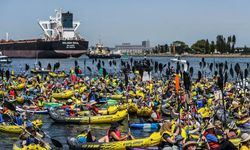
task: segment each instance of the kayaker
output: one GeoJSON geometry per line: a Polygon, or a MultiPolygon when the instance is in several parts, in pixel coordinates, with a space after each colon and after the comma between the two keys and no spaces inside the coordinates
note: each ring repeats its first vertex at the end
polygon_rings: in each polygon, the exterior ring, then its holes
{"type": "Polygon", "coordinates": [[[112,122],[110,127],[107,132],[107,135],[98,140],[100,142],[108,142],[119,141],[123,141],[129,139],[127,138],[134,139],[134,138],[129,132],[128,135],[121,135],[121,131],[119,129],[119,123],[115,122],[112,122]]]}
{"type": "Polygon", "coordinates": [[[163,149],[164,150],[177,150],[178,148],[179,147],[175,144],[177,143],[175,139],[175,137],[178,135],[172,132],[172,123],[168,121],[165,121],[160,130],[161,131],[159,131],[162,137],[161,140],[162,141],[161,146],[163,149]]]}
{"type": "Polygon", "coordinates": [[[99,110],[96,106],[96,102],[97,103],[95,100],[91,100],[89,104],[87,104],[88,109],[94,114],[92,115],[98,115],[99,114],[99,110]]]}
{"type": "Polygon", "coordinates": [[[23,125],[24,123],[24,122],[20,114],[19,113],[15,113],[15,123],[19,125],[23,125]]]}
{"type": "Polygon", "coordinates": [[[250,150],[250,135],[247,133],[243,133],[241,136],[241,145],[240,150],[250,150]]]}
{"type": "Polygon", "coordinates": [[[5,124],[3,117],[3,107],[0,107],[0,124],[5,124]]]}
{"type": "Polygon", "coordinates": [[[204,135],[204,136],[207,141],[210,148],[210,149],[215,150],[226,150],[224,149],[232,150],[236,150],[236,148],[230,141],[226,140],[226,137],[223,141],[219,141],[219,140],[216,135],[214,130],[215,126],[211,124],[209,124],[203,135],[204,135]]]}
{"type": "Polygon", "coordinates": [[[186,142],[183,146],[183,150],[196,150],[197,146],[197,142],[195,141],[190,141],[186,142]]]}
{"type": "Polygon", "coordinates": [[[36,136],[36,132],[37,131],[33,130],[30,132],[31,134],[26,140],[25,146],[26,145],[27,146],[31,144],[38,144],[39,142],[36,137],[37,135],[36,136]]]}
{"type": "Polygon", "coordinates": [[[92,133],[88,130],[83,130],[77,137],[79,143],[94,142],[95,141],[95,137],[90,134],[92,133]]]}
{"type": "Polygon", "coordinates": [[[65,107],[65,116],[68,117],[74,117],[76,112],[76,111],[71,108],[67,107],[66,109],[65,107]]]}
{"type": "Polygon", "coordinates": [[[90,94],[88,96],[88,101],[94,100],[95,101],[99,100],[98,99],[98,96],[95,91],[96,89],[97,88],[93,87],[92,86],[90,94]]]}

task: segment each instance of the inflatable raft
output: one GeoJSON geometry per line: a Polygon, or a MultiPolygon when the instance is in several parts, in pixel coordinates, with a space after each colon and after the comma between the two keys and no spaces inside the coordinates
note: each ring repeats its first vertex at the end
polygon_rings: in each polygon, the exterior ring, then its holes
{"type": "Polygon", "coordinates": [[[155,146],[159,144],[161,140],[161,136],[159,132],[155,132],[150,135],[150,136],[146,138],[138,139],[123,141],[111,142],[107,143],[89,142],[82,144],[78,143],[78,142],[76,138],[68,138],[67,142],[69,146],[70,149],[79,150],[97,149],[104,150],[123,150],[127,148],[142,147],[144,147],[155,146]]]}
{"type": "Polygon", "coordinates": [[[160,128],[162,124],[160,123],[132,123],[134,124],[130,124],[130,128],[139,129],[159,129],[160,128]]]}
{"type": "MultiPolygon", "coordinates": [[[[21,134],[23,132],[23,128],[22,126],[12,125],[0,125],[0,132],[10,133],[15,134],[21,134]]],[[[36,127],[41,127],[42,125],[42,121],[40,120],[36,120],[32,122],[36,127]]]]}
{"type": "Polygon", "coordinates": [[[125,110],[119,111],[112,115],[95,116],[91,116],[75,117],[65,117],[65,110],[63,109],[55,109],[51,108],[50,110],[49,108],[49,114],[52,119],[56,122],[61,123],[66,123],[83,124],[100,124],[105,123],[118,122],[123,120],[127,115],[127,110],[125,110]]]}

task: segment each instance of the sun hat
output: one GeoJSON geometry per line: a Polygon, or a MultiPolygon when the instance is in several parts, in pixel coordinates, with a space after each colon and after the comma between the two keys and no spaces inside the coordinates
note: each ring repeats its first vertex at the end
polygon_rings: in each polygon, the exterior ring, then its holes
{"type": "Polygon", "coordinates": [[[91,105],[93,105],[97,103],[95,100],[92,100],[88,103],[91,105]]]}
{"type": "Polygon", "coordinates": [[[247,133],[243,133],[241,136],[241,142],[245,142],[250,140],[250,135],[247,133]]]}
{"type": "Polygon", "coordinates": [[[237,130],[238,129],[236,124],[234,123],[236,122],[232,122],[228,124],[228,128],[231,130],[237,130]]]}
{"type": "Polygon", "coordinates": [[[72,99],[68,99],[67,102],[70,102],[68,103],[72,102],[72,99]]]}
{"type": "Polygon", "coordinates": [[[216,127],[212,124],[209,124],[207,128],[205,129],[207,130],[215,128],[216,127]]]}
{"type": "Polygon", "coordinates": [[[197,145],[197,142],[195,141],[190,141],[186,142],[183,146],[183,149],[185,150],[188,146],[193,145],[197,145]]]}

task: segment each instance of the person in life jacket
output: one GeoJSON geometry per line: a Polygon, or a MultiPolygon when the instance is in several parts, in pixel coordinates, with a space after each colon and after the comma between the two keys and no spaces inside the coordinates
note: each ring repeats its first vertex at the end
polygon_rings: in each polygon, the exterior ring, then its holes
{"type": "Polygon", "coordinates": [[[15,97],[15,90],[13,89],[11,89],[9,93],[10,98],[14,99],[15,97]]]}
{"type": "Polygon", "coordinates": [[[99,114],[99,110],[96,106],[96,104],[97,102],[93,100],[91,100],[89,104],[87,104],[88,109],[94,114],[92,115],[96,115],[99,114]]]}
{"type": "Polygon", "coordinates": [[[197,146],[197,142],[195,141],[190,141],[186,142],[183,146],[183,150],[196,150],[197,146]]]}
{"type": "Polygon", "coordinates": [[[150,116],[150,120],[148,121],[155,122],[160,122],[161,121],[160,112],[160,110],[159,112],[157,107],[153,107],[152,110],[152,112],[150,116]]]}
{"type": "Polygon", "coordinates": [[[94,87],[91,88],[91,93],[89,94],[88,99],[90,102],[92,100],[97,101],[98,100],[98,96],[95,91],[97,89],[94,87]]]}
{"type": "Polygon", "coordinates": [[[247,133],[243,133],[241,136],[241,145],[240,150],[250,150],[250,135],[247,133]]]}
{"type": "Polygon", "coordinates": [[[26,145],[27,146],[31,144],[39,144],[39,142],[36,137],[37,135],[36,136],[36,132],[37,131],[33,130],[30,132],[31,134],[26,140],[25,146],[26,145]]]}
{"type": "Polygon", "coordinates": [[[65,111],[65,116],[68,117],[74,117],[75,115],[75,111],[70,108],[66,108],[65,111]]]}
{"type": "Polygon", "coordinates": [[[94,142],[95,141],[95,137],[90,134],[92,133],[88,130],[85,130],[81,132],[77,137],[77,139],[79,143],[94,142]]]}
{"type": "Polygon", "coordinates": [[[197,103],[196,101],[197,105],[197,110],[201,109],[201,108],[205,107],[205,104],[203,96],[199,95],[198,98],[197,103]]]}
{"type": "Polygon", "coordinates": [[[230,141],[226,140],[226,138],[222,141],[219,140],[216,135],[214,130],[215,126],[211,124],[209,124],[203,135],[204,135],[204,136],[207,141],[210,148],[210,149],[215,150],[224,150],[226,149],[231,150],[235,150],[237,149],[230,141]]]}
{"type": "Polygon", "coordinates": [[[175,138],[177,134],[173,133],[172,130],[172,123],[168,121],[165,121],[160,130],[160,133],[162,137],[161,140],[161,148],[162,146],[163,150],[167,150],[178,149],[178,146],[175,144],[177,143],[175,139],[177,138],[175,138]]]}
{"type": "Polygon", "coordinates": [[[18,125],[23,125],[24,123],[24,122],[20,114],[16,113],[15,114],[15,123],[18,125]]]}
{"type": "Polygon", "coordinates": [[[109,142],[118,141],[122,141],[126,140],[130,137],[131,139],[135,139],[134,138],[129,132],[128,135],[121,135],[121,131],[119,129],[119,123],[117,122],[112,122],[110,127],[107,131],[107,132],[106,136],[105,136],[98,140],[100,142],[109,142]]]}
{"type": "Polygon", "coordinates": [[[5,122],[3,118],[3,109],[4,108],[0,107],[0,124],[5,124],[5,122]]]}

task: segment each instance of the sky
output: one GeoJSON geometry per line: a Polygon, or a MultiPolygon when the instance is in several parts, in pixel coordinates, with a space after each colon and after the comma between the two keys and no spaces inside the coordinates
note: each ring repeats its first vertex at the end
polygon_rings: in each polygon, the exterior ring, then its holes
{"type": "Polygon", "coordinates": [[[200,39],[215,40],[217,35],[222,35],[227,36],[236,34],[236,46],[250,46],[250,0],[1,0],[0,5],[0,39],[4,39],[7,31],[11,39],[15,40],[20,39],[41,38],[44,34],[38,24],[38,20],[48,20],[49,16],[55,16],[54,10],[60,8],[66,11],[71,11],[74,15],[74,20],[82,22],[77,31],[82,36],[90,42],[90,46],[101,40],[105,46],[113,47],[122,43],[129,42],[132,44],[140,44],[144,40],[150,40],[151,46],[159,44],[169,44],[176,40],[183,41],[190,45],[200,39]]]}

